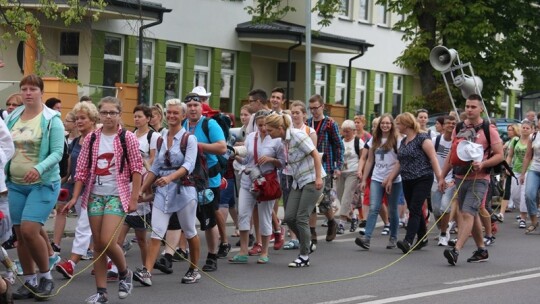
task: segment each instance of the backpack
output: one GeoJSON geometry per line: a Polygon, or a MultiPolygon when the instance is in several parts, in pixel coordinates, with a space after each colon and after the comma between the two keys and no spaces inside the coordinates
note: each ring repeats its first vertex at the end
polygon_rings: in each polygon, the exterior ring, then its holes
{"type": "MultiPolygon", "coordinates": [[[[125,137],[126,133],[126,129],[122,129],[121,133],[119,135],[122,151],[122,155],[121,160],[120,169],[119,173],[123,173],[125,163],[129,164],[129,160],[127,152],[127,146],[125,137]]],[[[92,132],[91,136],[90,141],[89,147],[90,146],[88,158],[87,168],[90,170],[91,169],[93,154],[93,147],[96,140],[96,134],[92,132]]],[[[131,178],[130,176],[130,180],[131,182],[131,178]]]]}
{"type": "Polygon", "coordinates": [[[63,178],[67,176],[68,176],[69,172],[68,171],[68,163],[70,155],[69,151],[69,147],[67,143],[67,137],[65,137],[64,140],[64,144],[62,157],[59,163],[60,169],[60,177],[63,178]]]}
{"type": "Polygon", "coordinates": [[[356,153],[359,158],[360,156],[360,138],[359,138],[355,136],[354,141],[354,148],[356,153]]]}
{"type": "MultiPolygon", "coordinates": [[[[232,122],[229,116],[225,114],[221,113],[217,113],[211,117],[207,117],[203,119],[202,126],[202,130],[210,143],[209,130],[209,120],[214,119],[218,124],[221,128],[223,132],[225,137],[225,141],[228,142],[230,135],[230,129],[232,122]]],[[[215,177],[218,173],[224,176],[227,170],[228,158],[223,155],[216,155],[218,162],[219,167],[212,166],[212,173],[210,177],[215,177]]]]}
{"type": "MultiPolygon", "coordinates": [[[[209,179],[209,172],[205,155],[201,147],[197,145],[197,156],[195,166],[191,173],[181,178],[180,184],[186,186],[192,186],[196,188],[197,194],[208,189],[209,185],[208,181],[209,179]]],[[[180,149],[181,153],[185,156],[189,136],[192,135],[188,132],[185,132],[181,140],[180,145],[180,149]]],[[[210,202],[206,200],[206,196],[202,194],[203,201],[199,201],[199,204],[203,205],[210,202]]]]}

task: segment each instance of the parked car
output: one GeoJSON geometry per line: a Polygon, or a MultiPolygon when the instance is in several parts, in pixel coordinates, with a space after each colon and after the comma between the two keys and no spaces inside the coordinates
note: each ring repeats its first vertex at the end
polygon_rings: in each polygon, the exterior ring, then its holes
{"type": "Polygon", "coordinates": [[[516,119],[508,118],[495,118],[496,125],[500,136],[504,143],[505,142],[510,139],[508,136],[507,129],[509,125],[516,124],[520,125],[521,121],[516,119]]]}

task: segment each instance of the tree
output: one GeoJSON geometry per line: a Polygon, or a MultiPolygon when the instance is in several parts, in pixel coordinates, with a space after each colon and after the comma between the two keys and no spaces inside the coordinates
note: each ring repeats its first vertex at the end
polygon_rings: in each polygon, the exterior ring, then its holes
{"type": "MultiPolygon", "coordinates": [[[[408,47],[396,61],[399,66],[415,71],[419,74],[425,105],[431,105],[432,110],[447,110],[450,104],[447,99],[441,101],[441,75],[432,69],[429,62],[429,53],[434,46],[441,44],[457,50],[463,62],[471,62],[476,75],[482,78],[484,85],[482,93],[485,100],[490,101],[499,95],[502,88],[507,88],[514,79],[515,70],[521,70],[525,78],[522,90],[540,89],[540,84],[537,73],[540,62],[540,42],[537,38],[538,24],[540,24],[540,1],[517,0],[509,1],[505,0],[475,1],[465,0],[379,0],[379,3],[387,5],[389,10],[406,16],[404,20],[395,24],[395,29],[404,31],[403,40],[408,43],[408,47]]],[[[486,106],[492,110],[497,110],[493,104],[486,102],[486,106]]],[[[463,100],[455,89],[454,96],[459,100],[463,100]]]]}
{"type": "MultiPolygon", "coordinates": [[[[253,16],[253,22],[258,23],[268,23],[283,18],[287,13],[296,11],[295,7],[291,6],[287,0],[285,6],[282,0],[257,0],[255,6],[247,6],[246,8],[247,12],[253,16]]],[[[318,0],[312,10],[312,12],[316,12],[321,16],[321,20],[317,24],[323,27],[330,25],[334,16],[342,10],[341,5],[343,3],[339,0],[318,0]]]]}
{"type": "MultiPolygon", "coordinates": [[[[25,6],[26,1],[16,0],[0,0],[0,26],[4,31],[0,38],[0,42],[11,42],[18,40],[25,42],[31,37],[34,37],[39,52],[44,53],[45,49],[40,32],[41,20],[47,19],[52,21],[61,20],[67,28],[74,23],[79,23],[90,17],[94,21],[98,20],[101,12],[107,5],[106,0],[66,0],[62,1],[46,0],[39,0],[37,5],[29,7],[25,6]]],[[[57,69],[57,76],[62,76],[61,71],[65,66],[53,63],[52,67],[57,69]]],[[[5,46],[8,43],[0,43],[5,46]]]]}

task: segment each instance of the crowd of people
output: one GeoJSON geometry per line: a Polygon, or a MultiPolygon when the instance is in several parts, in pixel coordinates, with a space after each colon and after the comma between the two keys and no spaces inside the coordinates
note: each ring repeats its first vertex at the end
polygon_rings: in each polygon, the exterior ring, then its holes
{"type": "MultiPolygon", "coordinates": [[[[317,250],[317,215],[323,215],[327,229],[325,240],[330,243],[350,225],[349,232],[360,231],[355,244],[368,251],[380,216],[384,225],[381,234],[388,236],[387,250],[400,249],[405,255],[428,245],[427,227],[430,211],[434,216],[439,232],[436,244],[447,247],[442,254],[449,264],[456,265],[461,250],[471,235],[477,248],[467,262],[483,262],[489,260],[488,247],[495,241],[496,221],[504,221],[505,213],[519,207],[519,227],[530,233],[538,228],[537,190],[540,186],[540,138],[536,137],[537,118],[533,116],[512,127],[511,139],[504,145],[495,126],[482,118],[484,112],[480,95],[472,95],[467,98],[462,116],[446,115],[437,120],[436,130],[427,130],[427,110],[397,115],[383,114],[372,122],[372,134],[365,130],[368,121],[362,114],[341,124],[325,114],[325,105],[321,95],[313,95],[308,102],[291,101],[289,109],[284,109],[285,90],[274,88],[269,99],[264,90],[256,89],[248,94],[249,103],[240,109],[241,132],[233,137],[220,125],[208,103],[211,93],[198,86],[183,99],[168,99],[164,107],[139,105],[133,109],[135,131],[126,130],[121,120],[122,102],[115,97],[103,97],[97,105],[84,98],[67,115],[62,124],[59,99],[43,100],[43,80],[34,74],[21,79],[19,93],[9,97],[0,124],[0,207],[13,229],[2,231],[1,239],[16,248],[24,284],[12,294],[15,299],[47,300],[56,286],[50,271],[55,269],[67,278],[73,277],[77,264],[84,258],[94,259],[95,293],[86,299],[86,303],[106,303],[110,297],[106,282],[117,279],[119,299],[130,296],[135,281],[151,287],[154,268],[170,275],[173,260],[188,260],[188,268],[181,281],[184,285],[201,281],[199,258],[203,249],[207,252],[201,271],[218,271],[218,258],[233,264],[246,264],[255,255],[257,264],[271,264],[270,248],[299,251],[287,267],[298,268],[311,266],[310,255],[317,250]],[[497,182],[492,172],[505,159],[516,178],[509,178],[499,212],[492,211],[491,200],[497,182]],[[77,225],[70,255],[60,262],[62,237],[67,215],[72,211],[77,217],[77,225]],[[141,268],[129,268],[124,255],[132,243],[126,237],[132,227],[135,232],[135,241],[140,248],[141,268]],[[54,239],[49,239],[43,227],[56,205],[54,239]],[[229,237],[238,237],[239,252],[230,257],[229,237]],[[236,228],[232,236],[227,235],[226,220],[230,213],[236,228]],[[274,197],[263,188],[277,185],[280,196],[274,197]],[[205,232],[206,247],[201,246],[198,229],[205,232]],[[281,221],[277,214],[281,201],[285,212],[281,221]],[[399,227],[406,228],[405,238],[398,240],[399,227]],[[456,239],[451,239],[451,230],[459,231],[456,239]],[[61,165],[65,153],[68,157],[65,166],[61,165]],[[163,240],[167,245],[160,255],[163,240]]],[[[0,303],[8,302],[8,290],[13,280],[8,277],[0,283],[0,303]]]]}

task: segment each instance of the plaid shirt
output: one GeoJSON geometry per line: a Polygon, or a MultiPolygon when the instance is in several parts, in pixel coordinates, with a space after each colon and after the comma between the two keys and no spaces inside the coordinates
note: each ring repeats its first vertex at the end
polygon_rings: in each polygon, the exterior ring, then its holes
{"type": "MultiPolygon", "coordinates": [[[[125,165],[122,173],[120,173],[120,165],[122,160],[123,150],[121,146],[119,135],[114,138],[113,146],[115,161],[117,176],[117,184],[119,195],[124,211],[128,211],[131,196],[130,181],[130,176],[134,173],[138,173],[142,174],[143,170],[143,162],[141,154],[139,150],[139,145],[138,140],[132,132],[126,131],[125,136],[127,151],[127,157],[129,162],[125,165]]],[[[92,132],[97,136],[92,148],[92,162],[91,166],[92,170],[88,170],[88,161],[90,141],[92,134],[86,136],[78,158],[75,179],[75,181],[81,181],[84,185],[84,191],[81,198],[81,204],[83,208],[86,208],[91,191],[96,179],[96,175],[95,170],[97,163],[100,140],[102,132],[101,128],[92,132]]],[[[120,126],[118,130],[118,135],[123,131],[120,126]]]]}
{"type": "Polygon", "coordinates": [[[341,170],[344,162],[344,145],[339,133],[339,128],[336,122],[325,115],[319,127],[317,122],[313,121],[312,117],[307,120],[307,125],[316,130],[317,136],[317,148],[320,153],[324,153],[322,163],[324,169],[328,174],[333,174],[334,170],[341,170]]]}

